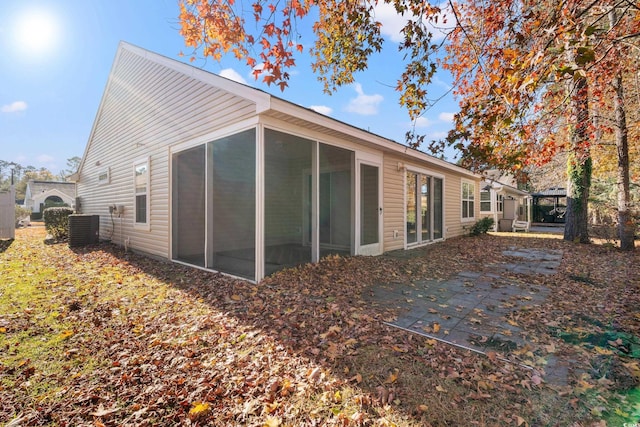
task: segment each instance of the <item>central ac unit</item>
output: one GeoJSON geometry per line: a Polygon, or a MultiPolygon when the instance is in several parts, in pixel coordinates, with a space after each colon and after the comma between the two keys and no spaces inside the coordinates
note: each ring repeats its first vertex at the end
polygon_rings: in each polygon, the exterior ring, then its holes
{"type": "Polygon", "coordinates": [[[69,247],[78,247],[98,243],[99,239],[99,215],[71,214],[73,215],[69,215],[69,247]]]}

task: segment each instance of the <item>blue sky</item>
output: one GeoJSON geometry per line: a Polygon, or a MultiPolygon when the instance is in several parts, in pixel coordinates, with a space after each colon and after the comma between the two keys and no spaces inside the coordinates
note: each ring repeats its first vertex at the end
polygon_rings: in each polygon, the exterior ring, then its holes
{"type": "MultiPolygon", "coordinates": [[[[177,28],[178,0],[1,0],[0,8],[0,159],[38,167],[45,167],[55,173],[66,167],[67,159],[74,156],[82,156],[119,42],[124,41],[187,63],[189,56],[179,57],[180,52],[188,53],[177,28]]],[[[283,92],[253,79],[250,70],[230,57],[224,58],[221,63],[211,60],[196,60],[192,65],[239,80],[295,103],[312,108],[339,120],[401,142],[411,123],[405,111],[398,105],[398,94],[393,88],[401,70],[400,57],[397,52],[400,23],[394,11],[382,9],[378,12],[382,20],[386,40],[383,53],[373,57],[368,70],[356,76],[356,83],[342,88],[332,95],[325,94],[310,67],[310,58],[306,52],[298,57],[288,88],[283,92]]],[[[428,140],[443,137],[451,126],[451,118],[457,107],[451,96],[447,96],[419,120],[417,130],[428,135],[428,140]]],[[[448,74],[441,72],[436,78],[429,97],[436,98],[448,91],[450,80],[448,74]]],[[[310,32],[302,29],[302,43],[307,47],[313,43],[310,32]]]]}

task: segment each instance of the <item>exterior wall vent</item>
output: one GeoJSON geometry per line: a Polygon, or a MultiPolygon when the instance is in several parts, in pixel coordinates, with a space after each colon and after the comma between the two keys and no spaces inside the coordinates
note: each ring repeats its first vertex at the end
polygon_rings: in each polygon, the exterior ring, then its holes
{"type": "Polygon", "coordinates": [[[93,215],[73,214],[69,216],[69,247],[78,247],[98,243],[99,239],[99,215],[93,215]]]}

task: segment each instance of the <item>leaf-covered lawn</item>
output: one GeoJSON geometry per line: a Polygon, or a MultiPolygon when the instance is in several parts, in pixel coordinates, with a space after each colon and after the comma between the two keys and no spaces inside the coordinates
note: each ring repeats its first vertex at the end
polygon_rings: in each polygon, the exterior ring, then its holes
{"type": "Polygon", "coordinates": [[[0,253],[0,423],[14,426],[45,425],[241,425],[270,426],[335,425],[339,426],[550,425],[620,425],[640,418],[640,369],[633,341],[640,333],[640,257],[598,245],[572,245],[561,240],[509,234],[453,239],[415,251],[404,260],[381,257],[328,258],[317,264],[282,272],[257,285],[141,256],[105,244],[73,251],[66,245],[44,245],[44,230],[36,227],[17,231],[17,238],[0,253]],[[573,361],[568,386],[549,386],[535,372],[494,357],[486,357],[385,326],[382,321],[395,313],[371,306],[364,297],[376,282],[407,282],[428,277],[445,278],[462,270],[481,270],[491,263],[508,261],[501,251],[513,246],[563,249],[564,259],[557,276],[536,279],[553,290],[547,302],[538,309],[516,313],[518,324],[526,328],[531,345],[520,353],[542,370],[549,357],[573,361]]]}

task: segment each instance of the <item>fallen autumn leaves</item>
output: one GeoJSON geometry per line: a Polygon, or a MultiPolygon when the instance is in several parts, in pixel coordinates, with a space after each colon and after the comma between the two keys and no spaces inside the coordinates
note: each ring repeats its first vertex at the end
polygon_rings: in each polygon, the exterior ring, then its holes
{"type": "Polygon", "coordinates": [[[613,392],[625,378],[632,387],[638,364],[607,347],[566,344],[553,332],[603,329],[609,323],[636,335],[640,329],[638,254],[624,254],[599,246],[575,246],[556,240],[495,236],[455,239],[412,252],[407,259],[329,257],[318,264],[278,273],[257,285],[129,253],[108,244],[72,251],[65,245],[44,246],[42,230],[20,230],[16,239],[0,256],[0,422],[12,425],[342,425],[585,425],[630,410],[613,392]],[[501,360],[490,353],[489,358],[387,327],[380,321],[394,316],[394,311],[373,307],[362,297],[375,282],[414,280],[423,277],[445,277],[467,268],[483,269],[491,262],[505,261],[501,251],[515,243],[532,247],[562,247],[566,256],[558,276],[537,279],[553,289],[548,303],[534,311],[518,313],[518,322],[530,331],[531,353],[542,360],[546,354],[575,359],[579,367],[566,387],[547,387],[535,372],[501,360]],[[616,366],[617,377],[594,371],[594,359],[616,366]]]}

